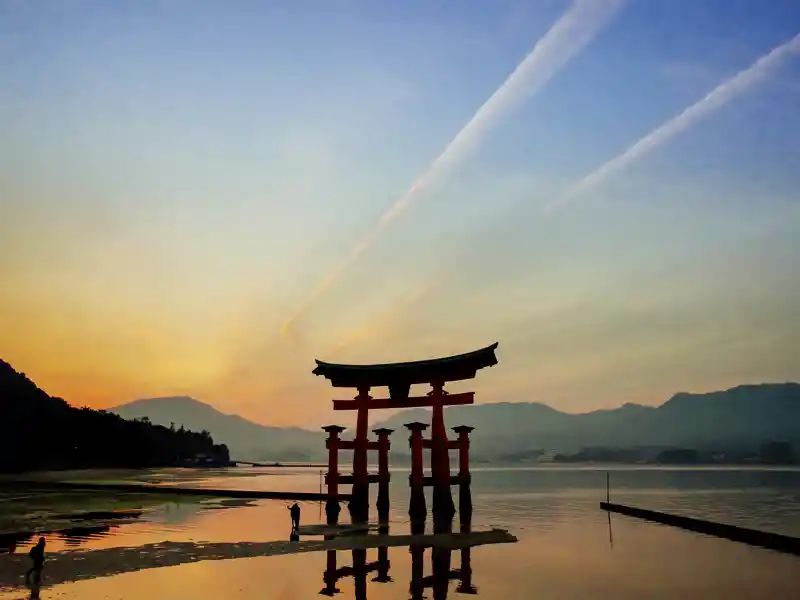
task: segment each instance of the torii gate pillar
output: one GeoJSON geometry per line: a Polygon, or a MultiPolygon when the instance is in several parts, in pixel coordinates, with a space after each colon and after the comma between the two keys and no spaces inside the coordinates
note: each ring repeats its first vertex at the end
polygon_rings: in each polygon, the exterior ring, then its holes
{"type": "Polygon", "coordinates": [[[357,406],[357,424],[353,450],[353,478],[352,495],[349,506],[350,512],[357,521],[368,521],[369,502],[368,459],[367,454],[369,443],[367,438],[368,432],[368,403],[371,398],[369,394],[370,386],[358,386],[358,394],[355,399],[357,406]]]}
{"type": "Polygon", "coordinates": [[[411,450],[411,473],[409,478],[410,490],[409,516],[412,522],[424,522],[427,517],[427,510],[424,492],[423,436],[423,432],[428,428],[428,424],[417,422],[405,424],[405,426],[410,432],[409,442],[411,450]]]}
{"type": "Polygon", "coordinates": [[[335,425],[330,425],[322,428],[329,436],[326,441],[326,445],[329,454],[328,459],[328,472],[326,476],[327,489],[328,493],[325,509],[328,524],[334,524],[338,523],[338,519],[341,509],[339,502],[338,491],[339,479],[340,475],[338,471],[338,453],[341,442],[339,436],[346,428],[335,425]]]}
{"type": "Polygon", "coordinates": [[[389,487],[390,482],[389,463],[388,457],[390,446],[390,442],[389,437],[394,430],[381,427],[372,431],[378,436],[379,465],[378,466],[378,488],[377,507],[380,523],[388,523],[390,510],[389,487]]]}
{"type": "Polygon", "coordinates": [[[432,403],[431,438],[431,461],[433,484],[433,512],[435,516],[451,520],[456,512],[451,493],[450,482],[450,469],[447,434],[444,421],[444,384],[440,382],[433,382],[430,395],[432,403]]]}
{"type": "Polygon", "coordinates": [[[471,476],[469,464],[469,446],[470,444],[469,435],[474,429],[473,427],[463,425],[451,428],[458,435],[459,463],[459,471],[458,475],[459,487],[459,518],[462,525],[471,522],[473,508],[471,497],[471,476]]]}

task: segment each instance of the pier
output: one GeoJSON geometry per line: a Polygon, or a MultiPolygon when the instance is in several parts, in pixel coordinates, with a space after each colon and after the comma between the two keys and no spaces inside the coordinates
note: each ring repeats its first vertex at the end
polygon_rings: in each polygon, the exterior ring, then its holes
{"type": "Polygon", "coordinates": [[[599,507],[603,510],[662,524],[672,526],[691,531],[776,551],[800,556],[800,538],[699,519],[608,502],[601,502],[599,507]]]}

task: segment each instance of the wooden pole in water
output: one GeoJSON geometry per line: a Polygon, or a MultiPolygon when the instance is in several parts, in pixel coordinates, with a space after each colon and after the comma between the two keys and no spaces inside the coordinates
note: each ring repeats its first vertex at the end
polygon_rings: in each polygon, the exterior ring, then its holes
{"type": "Polygon", "coordinates": [[[360,522],[367,522],[369,512],[369,490],[368,467],[368,402],[372,399],[369,394],[370,386],[359,386],[356,401],[358,406],[356,435],[354,440],[353,463],[353,481],[350,504],[349,505],[351,514],[360,522]]]}
{"type": "Polygon", "coordinates": [[[475,428],[465,425],[451,428],[458,434],[459,466],[459,517],[462,524],[471,522],[472,514],[472,504],[470,487],[471,485],[471,476],[469,466],[469,433],[475,428]]]}
{"type": "Polygon", "coordinates": [[[329,436],[326,442],[329,454],[327,481],[326,480],[328,491],[325,510],[328,524],[332,524],[337,523],[340,509],[339,503],[338,484],[339,477],[338,468],[339,434],[346,428],[334,425],[330,425],[322,428],[329,436]]]}
{"type": "Polygon", "coordinates": [[[607,502],[610,502],[610,474],[607,470],[606,476],[607,492],[607,502]]]}
{"type": "Polygon", "coordinates": [[[431,430],[431,467],[433,483],[433,513],[442,518],[452,519],[455,513],[455,506],[452,498],[450,476],[450,466],[448,448],[448,442],[443,415],[445,394],[442,382],[435,381],[431,383],[432,389],[430,396],[432,403],[431,430]]]}
{"type": "Polygon", "coordinates": [[[391,429],[379,428],[374,430],[378,437],[379,449],[379,465],[378,474],[379,478],[378,487],[377,507],[380,523],[388,523],[390,510],[389,489],[390,476],[389,471],[388,457],[390,446],[389,435],[394,431],[391,429]]]}
{"type": "Polygon", "coordinates": [[[429,427],[427,424],[416,422],[405,424],[405,426],[410,432],[409,442],[411,450],[411,473],[409,478],[411,491],[409,506],[409,513],[412,523],[425,521],[427,514],[425,498],[423,488],[423,479],[424,473],[423,466],[423,445],[422,432],[429,427]]]}

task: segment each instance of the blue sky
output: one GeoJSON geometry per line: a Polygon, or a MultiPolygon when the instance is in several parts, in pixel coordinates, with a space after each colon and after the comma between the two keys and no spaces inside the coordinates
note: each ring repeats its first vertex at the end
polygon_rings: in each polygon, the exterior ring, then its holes
{"type": "Polygon", "coordinates": [[[315,424],[328,418],[330,390],[310,374],[314,358],[373,363],[452,354],[500,341],[500,365],[473,383],[482,401],[531,400],[576,412],[633,401],[656,404],[677,390],[709,390],[748,382],[799,379],[800,368],[791,351],[798,346],[799,237],[800,44],[790,45],[752,85],[590,187],[551,215],[542,208],[741,71],[800,33],[800,5],[786,0],[627,0],[533,94],[519,93],[512,107],[492,114],[474,144],[417,195],[352,262],[346,258],[437,157],[560,18],[583,10],[568,1],[471,0],[398,2],[355,0],[236,1],[168,0],[119,3],[84,0],[4,0],[0,8],[0,275],[9,284],[0,298],[0,353],[55,394],[100,408],[142,396],[188,393],[263,422],[315,424]],[[346,266],[318,296],[313,291],[344,260],[346,266]],[[291,336],[280,337],[281,324],[296,315],[291,336]]]}

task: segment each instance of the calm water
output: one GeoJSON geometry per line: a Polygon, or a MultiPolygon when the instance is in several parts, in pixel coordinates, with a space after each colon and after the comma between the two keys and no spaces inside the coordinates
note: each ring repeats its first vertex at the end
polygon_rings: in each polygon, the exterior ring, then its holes
{"type": "MultiPolygon", "coordinates": [[[[473,530],[501,526],[517,536],[518,543],[480,546],[471,549],[472,583],[482,598],[613,599],[800,599],[800,562],[798,558],[618,516],[609,517],[597,507],[605,497],[606,470],[582,468],[541,468],[524,470],[475,470],[472,497],[475,505],[473,530]]],[[[53,536],[47,545],[50,552],[82,552],[67,572],[58,559],[45,568],[41,597],[89,600],[109,598],[282,599],[316,598],[324,586],[323,574],[333,555],[339,568],[353,564],[353,551],[319,552],[227,560],[199,560],[216,543],[287,541],[290,521],[284,502],[264,501],[252,505],[210,510],[196,503],[172,503],[150,508],[137,521],[117,527],[103,535],[68,541],[53,536]],[[153,554],[153,544],[168,541],[207,545],[188,558],[158,558],[164,564],[197,560],[183,565],[139,570],[138,555],[153,554]]],[[[800,536],[800,470],[732,469],[631,469],[610,470],[611,498],[615,501],[800,536]]],[[[167,471],[147,473],[147,477],[171,484],[249,489],[319,491],[319,471],[271,472],[240,470],[207,473],[167,471]]],[[[377,573],[369,574],[365,597],[372,599],[408,599],[413,559],[421,561],[426,576],[432,572],[432,550],[426,550],[424,556],[412,556],[407,546],[388,549],[390,583],[370,581],[377,573]]],[[[28,565],[21,547],[14,556],[0,555],[0,599],[28,597],[20,578],[28,565]]],[[[407,488],[406,473],[397,472],[392,483],[393,518],[391,535],[409,533],[405,517],[407,488]]],[[[302,515],[303,524],[321,523],[320,505],[305,502],[302,515]]],[[[339,598],[357,598],[352,578],[338,580],[339,598]]],[[[162,553],[193,554],[184,547],[164,546],[162,553]]],[[[459,569],[463,553],[452,551],[451,569],[459,569]]],[[[459,581],[450,582],[448,598],[459,597],[459,581]]],[[[442,591],[426,590],[425,598],[441,597],[442,591]]],[[[370,549],[366,561],[376,561],[378,550],[370,549]]]]}

